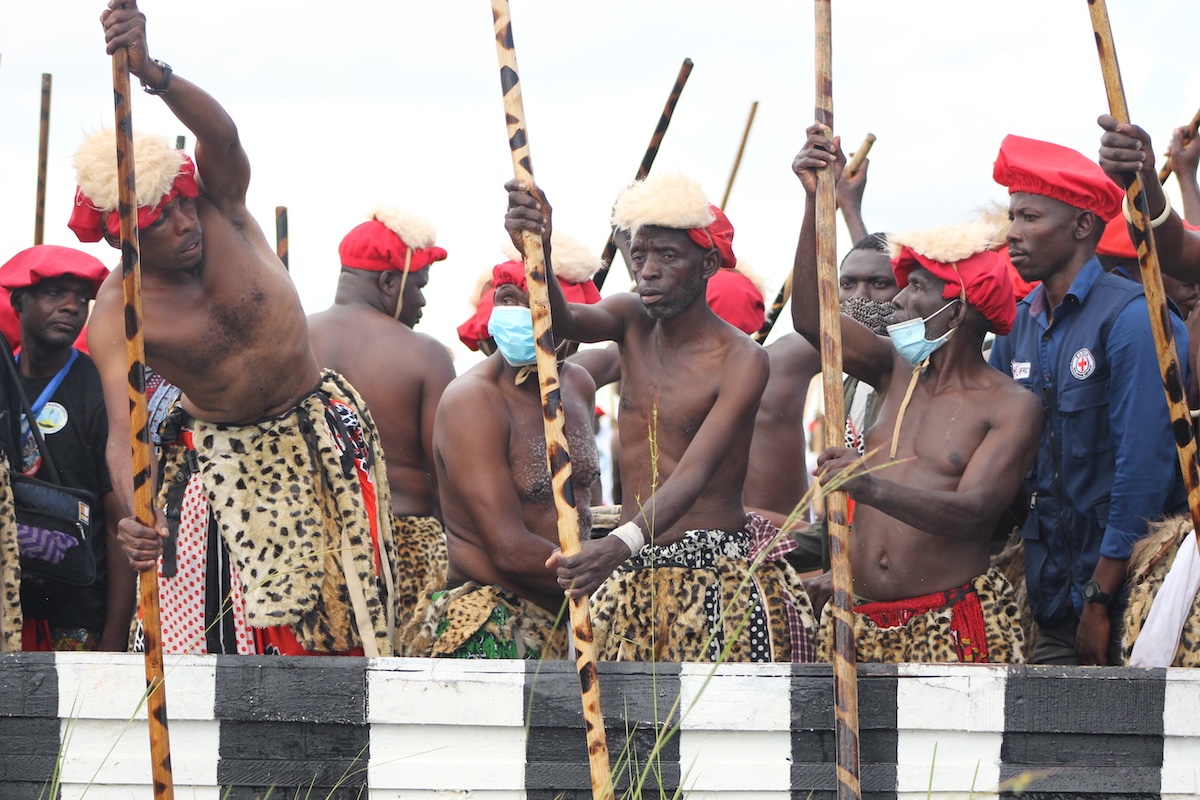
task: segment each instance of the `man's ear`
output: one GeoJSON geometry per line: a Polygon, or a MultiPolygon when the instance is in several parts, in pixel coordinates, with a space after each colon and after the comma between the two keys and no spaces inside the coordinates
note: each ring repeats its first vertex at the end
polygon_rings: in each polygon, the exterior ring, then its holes
{"type": "Polygon", "coordinates": [[[1073,233],[1077,240],[1092,240],[1094,244],[1103,234],[1105,225],[1096,214],[1090,211],[1081,211],[1076,215],[1073,233]]]}
{"type": "Polygon", "coordinates": [[[23,303],[26,293],[24,289],[12,289],[10,295],[10,303],[14,311],[19,314],[23,311],[23,303]]]}
{"type": "Polygon", "coordinates": [[[384,270],[379,273],[376,281],[379,289],[385,296],[391,296],[397,292],[400,284],[400,273],[393,270],[384,270]]]}
{"type": "Polygon", "coordinates": [[[719,252],[716,248],[712,248],[705,253],[702,260],[703,270],[703,278],[708,279],[715,275],[721,266],[721,256],[719,252]]]}
{"type": "Polygon", "coordinates": [[[115,235],[109,232],[106,226],[105,227],[103,235],[106,242],[112,247],[116,249],[121,249],[121,243],[119,235],[115,235]]]}

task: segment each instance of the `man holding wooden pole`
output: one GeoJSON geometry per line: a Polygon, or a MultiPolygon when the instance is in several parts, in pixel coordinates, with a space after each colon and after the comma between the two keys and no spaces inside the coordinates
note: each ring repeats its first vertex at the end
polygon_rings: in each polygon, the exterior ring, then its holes
{"type": "MultiPolygon", "coordinates": [[[[824,486],[841,487],[856,503],[850,549],[855,595],[855,638],[858,661],[1021,661],[1023,650],[1012,588],[1000,573],[989,569],[988,542],[998,517],[1015,495],[1035,451],[1040,424],[1037,402],[1009,378],[998,374],[981,358],[982,340],[988,329],[1004,333],[1011,327],[1014,309],[1011,280],[1002,259],[990,250],[989,226],[961,226],[894,236],[892,265],[900,292],[894,299],[896,324],[888,325],[889,337],[880,336],[845,314],[841,316],[844,371],[879,390],[878,422],[866,432],[865,457],[853,448],[831,447],[820,456],[816,473],[824,486]]],[[[815,197],[819,170],[840,168],[846,162],[836,141],[828,139],[826,126],[815,124],[793,166],[808,196],[794,268],[793,323],[815,346],[819,341],[815,225],[815,197]]],[[[808,582],[819,609],[829,593],[828,574],[808,582]]],[[[820,636],[820,654],[829,657],[833,642],[828,611],[820,636]]]]}
{"type": "MultiPolygon", "coordinates": [[[[606,537],[588,542],[576,556],[554,555],[549,563],[558,569],[559,584],[576,598],[600,589],[592,603],[598,655],[607,660],[701,660],[766,661],[811,660],[811,609],[795,572],[781,558],[791,541],[781,544],[776,529],[759,516],[748,517],[741,497],[756,411],[769,372],[766,353],[741,331],[717,317],[705,300],[706,283],[723,265],[734,266],[732,225],[707,200],[698,184],[676,173],[657,173],[625,189],[614,207],[613,225],[630,232],[636,293],[620,293],[591,306],[567,303],[553,273],[553,254],[546,260],[555,337],[588,342],[612,340],[620,346],[622,525],[606,537]]],[[[539,234],[549,245],[551,218],[544,197],[535,199],[518,182],[511,182],[507,225],[515,240],[524,230],[539,234]]]]}
{"type": "MultiPolygon", "coordinates": [[[[183,398],[165,424],[178,438],[166,440],[164,489],[199,473],[244,593],[246,612],[263,651],[390,654],[395,625],[394,558],[388,485],[373,424],[354,388],[333,372],[321,373],[310,349],[305,318],[296,290],[245,204],[250,166],[232,119],[212,97],[148,55],[144,17],[131,0],[112,0],[101,18],[109,52],[126,48],[130,70],[148,92],[159,96],[196,137],[196,164],[160,137],[138,136],[136,144],[145,341],[148,364],[183,391],[183,398]]],[[[118,498],[128,508],[132,497],[123,302],[118,274],[101,286],[89,327],[89,345],[102,377],[110,420],[109,464],[118,498]]],[[[75,157],[80,187],[70,225],[81,240],[117,242],[116,166],[111,134],[90,135],[75,157]]],[[[160,509],[153,529],[128,516],[119,523],[121,541],[134,568],[171,574],[177,566],[172,548],[159,566],[160,544],[172,534],[160,509]]]]}

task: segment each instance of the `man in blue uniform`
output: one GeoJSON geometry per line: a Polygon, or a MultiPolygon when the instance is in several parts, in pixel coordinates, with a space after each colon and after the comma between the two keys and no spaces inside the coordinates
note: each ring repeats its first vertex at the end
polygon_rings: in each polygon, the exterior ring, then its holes
{"type": "MultiPolygon", "coordinates": [[[[1030,511],[1021,533],[1025,541],[1026,577],[1031,607],[1038,626],[1033,663],[1115,664],[1121,639],[1117,624],[1126,565],[1133,544],[1146,533],[1147,522],[1184,508],[1184,493],[1142,287],[1130,281],[1104,272],[1094,253],[1107,221],[1119,213],[1123,193],[1096,164],[1075,151],[1052,144],[1010,135],[1003,142],[993,170],[996,181],[1009,188],[1011,227],[1007,235],[1010,258],[1023,279],[1043,283],[1020,302],[1012,332],[995,343],[990,362],[1035,393],[1043,404],[1045,422],[1037,457],[1029,475],[1030,511]]],[[[1187,335],[1181,319],[1172,316],[1177,346],[1186,354],[1187,335]]]]}

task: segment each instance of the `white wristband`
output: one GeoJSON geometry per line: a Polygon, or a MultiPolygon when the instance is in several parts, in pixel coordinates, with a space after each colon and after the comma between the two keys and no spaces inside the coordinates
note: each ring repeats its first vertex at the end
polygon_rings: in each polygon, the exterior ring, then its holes
{"type": "MultiPolygon", "coordinates": [[[[1170,215],[1172,208],[1169,196],[1163,193],[1165,204],[1164,208],[1159,216],[1149,221],[1149,225],[1151,229],[1156,229],[1166,222],[1170,215]]],[[[1125,219],[1132,224],[1133,220],[1132,215],[1127,197],[1123,205],[1125,219]]]]}
{"type": "Polygon", "coordinates": [[[641,550],[646,544],[646,538],[644,533],[638,525],[634,522],[630,521],[611,531],[609,535],[621,540],[630,550],[630,554],[635,554],[641,550]]]}

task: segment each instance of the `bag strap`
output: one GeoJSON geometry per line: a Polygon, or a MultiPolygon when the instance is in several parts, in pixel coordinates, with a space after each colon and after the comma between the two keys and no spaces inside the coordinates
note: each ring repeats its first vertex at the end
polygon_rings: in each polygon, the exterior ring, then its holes
{"type": "Polygon", "coordinates": [[[58,485],[62,485],[55,465],[23,388],[12,351],[6,337],[0,334],[0,347],[3,351],[4,361],[23,409],[45,465],[49,467],[48,482],[58,485]]]}

